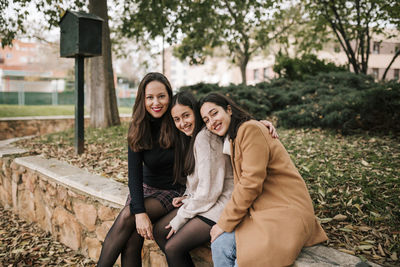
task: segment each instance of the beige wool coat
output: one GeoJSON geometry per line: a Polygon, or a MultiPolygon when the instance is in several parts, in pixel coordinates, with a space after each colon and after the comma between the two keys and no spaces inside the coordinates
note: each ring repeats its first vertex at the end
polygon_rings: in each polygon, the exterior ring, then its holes
{"type": "Polygon", "coordinates": [[[289,155],[279,140],[272,138],[266,127],[256,121],[252,120],[244,123],[240,126],[234,142],[231,141],[231,156],[234,174],[234,189],[230,200],[226,205],[220,218],[217,223],[224,231],[229,232],[235,231],[238,267],[259,266],[267,267],[282,266],[287,266],[293,263],[304,246],[310,246],[327,240],[326,234],[316,219],[311,199],[304,181],[291,160],[289,155]]]}

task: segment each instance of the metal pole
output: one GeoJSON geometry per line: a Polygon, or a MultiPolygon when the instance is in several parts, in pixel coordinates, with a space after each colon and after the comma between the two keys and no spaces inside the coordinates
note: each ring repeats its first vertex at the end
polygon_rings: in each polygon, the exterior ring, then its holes
{"type": "Polygon", "coordinates": [[[82,154],[84,150],[84,57],[79,55],[75,56],[75,150],[77,154],[82,154]]]}

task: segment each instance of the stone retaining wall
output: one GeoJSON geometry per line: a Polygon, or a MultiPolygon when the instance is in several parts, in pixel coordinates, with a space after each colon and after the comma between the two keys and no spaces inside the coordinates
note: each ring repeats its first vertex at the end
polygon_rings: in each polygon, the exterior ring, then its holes
{"type": "MultiPolygon", "coordinates": [[[[22,218],[29,222],[35,222],[46,231],[51,233],[53,237],[71,248],[95,260],[99,257],[102,242],[117,215],[124,204],[128,191],[128,187],[111,179],[92,174],[63,162],[53,159],[45,159],[40,156],[23,156],[26,151],[12,146],[10,141],[0,141],[0,204],[6,208],[11,209],[22,218]]],[[[334,249],[319,245],[304,249],[293,266],[297,267],[322,266],[330,267],[337,266],[354,266],[360,262],[359,258],[338,251],[334,249]]],[[[153,241],[145,241],[143,252],[143,266],[167,266],[164,255],[153,241]]],[[[195,250],[191,253],[196,265],[200,267],[212,266],[210,247],[206,245],[195,250]]],[[[371,266],[377,266],[371,262],[371,266]]]]}
{"type": "MultiPolygon", "coordinates": [[[[63,131],[74,127],[74,116],[36,116],[34,117],[22,117],[4,118],[0,118],[0,140],[3,140],[18,137],[33,135],[39,135],[61,131],[63,131]]],[[[129,121],[131,115],[121,115],[121,121],[129,121]]],[[[89,125],[89,117],[85,115],[85,125],[89,125]]]]}
{"type": "MultiPolygon", "coordinates": [[[[29,222],[35,222],[44,230],[52,234],[53,238],[95,260],[99,257],[103,240],[125,202],[129,190],[126,186],[113,180],[91,174],[80,169],[54,159],[45,159],[40,156],[15,157],[7,155],[0,158],[0,204],[6,208],[11,209],[22,218],[29,222]]],[[[165,258],[154,241],[145,241],[143,255],[143,266],[167,266],[165,258]]],[[[197,266],[212,266],[210,250],[207,246],[194,250],[193,255],[197,266]]]]}

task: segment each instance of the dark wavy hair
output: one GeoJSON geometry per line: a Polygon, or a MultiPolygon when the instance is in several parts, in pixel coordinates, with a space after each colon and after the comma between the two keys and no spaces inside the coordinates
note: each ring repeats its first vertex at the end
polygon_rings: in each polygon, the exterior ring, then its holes
{"type": "Polygon", "coordinates": [[[230,98],[219,93],[211,93],[206,96],[200,100],[199,105],[200,109],[204,103],[208,102],[213,103],[221,107],[226,111],[228,110],[228,106],[230,106],[232,112],[231,121],[227,133],[232,140],[236,139],[237,132],[241,124],[249,120],[253,119],[252,115],[246,111],[230,99],[230,98]]]}
{"type": "Polygon", "coordinates": [[[176,94],[173,98],[171,102],[171,109],[178,104],[189,107],[193,111],[195,119],[195,124],[192,136],[191,137],[187,136],[182,132],[175,127],[175,133],[177,137],[175,141],[175,152],[174,171],[175,181],[178,181],[183,176],[188,176],[194,172],[195,165],[195,161],[193,149],[196,136],[204,126],[204,123],[201,118],[199,110],[198,102],[193,95],[189,92],[184,91],[176,94]]]}
{"type": "Polygon", "coordinates": [[[131,149],[136,152],[151,149],[153,145],[150,126],[150,121],[153,117],[146,111],[145,102],[145,91],[148,84],[153,81],[158,81],[164,85],[168,94],[170,102],[167,111],[162,117],[159,141],[160,147],[165,149],[170,148],[174,145],[173,126],[172,118],[169,115],[171,106],[172,92],[171,86],[167,78],[163,74],[156,72],[151,72],[144,76],[139,85],[135,103],[133,107],[132,117],[128,132],[128,143],[131,149]]]}

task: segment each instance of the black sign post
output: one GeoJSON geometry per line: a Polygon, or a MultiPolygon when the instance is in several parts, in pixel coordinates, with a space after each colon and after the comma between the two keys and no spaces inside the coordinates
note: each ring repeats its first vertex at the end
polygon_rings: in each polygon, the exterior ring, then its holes
{"type": "Polygon", "coordinates": [[[65,11],[67,12],[63,15],[59,24],[61,32],[60,39],[60,56],[62,57],[75,58],[75,149],[77,154],[83,153],[84,149],[84,58],[87,57],[100,56],[102,53],[102,24],[103,20],[95,15],[83,12],[65,11]]]}
{"type": "Polygon", "coordinates": [[[75,116],[75,150],[77,154],[82,154],[84,150],[84,57],[79,55],[75,57],[75,116]]]}

